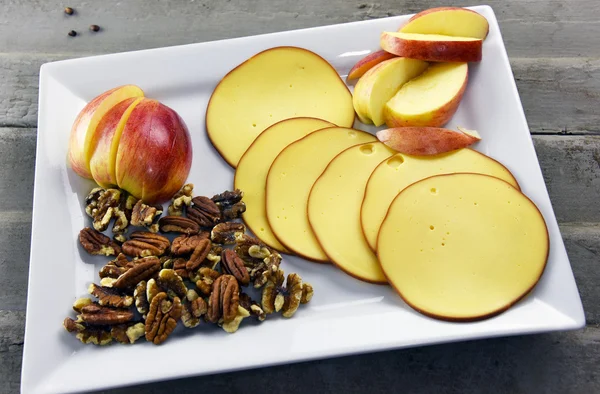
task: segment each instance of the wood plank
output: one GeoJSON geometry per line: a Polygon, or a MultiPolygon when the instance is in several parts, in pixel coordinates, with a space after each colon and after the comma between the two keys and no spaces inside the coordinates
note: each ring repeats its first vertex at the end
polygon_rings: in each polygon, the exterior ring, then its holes
{"type": "Polygon", "coordinates": [[[1,210],[12,211],[26,211],[32,208],[35,159],[36,139],[36,130],[31,128],[0,128],[0,192],[1,210]]]}
{"type": "MultiPolygon", "coordinates": [[[[389,393],[392,387],[402,388],[402,392],[437,393],[480,393],[484,386],[487,393],[533,393],[542,391],[549,394],[560,393],[590,393],[599,391],[600,371],[598,367],[600,351],[600,327],[587,327],[586,329],[564,333],[555,333],[447,344],[338,358],[216,375],[161,382],[106,391],[112,393],[161,393],[174,390],[183,393],[200,391],[210,393],[225,392],[242,393],[251,388],[253,392],[320,393],[389,393]]],[[[16,392],[20,381],[20,371],[25,313],[0,311],[0,380],[4,383],[0,388],[0,393],[16,392]]]]}
{"type": "MultiPolygon", "coordinates": [[[[595,133],[600,135],[599,121],[596,105],[600,97],[600,59],[582,58],[552,59],[533,59],[513,58],[511,64],[530,129],[532,133],[559,133],[565,131],[577,134],[595,133]]],[[[66,59],[75,56],[66,54],[43,55],[37,54],[0,54],[0,85],[4,87],[0,92],[0,127],[35,127],[37,123],[38,76],[40,65],[46,62],[66,59]]]]}
{"type": "Polygon", "coordinates": [[[25,312],[19,311],[14,311],[0,310],[0,383],[0,393],[13,393],[18,392],[20,385],[20,377],[24,336],[25,312]]]}
{"type": "MultiPolygon", "coordinates": [[[[157,2],[106,0],[101,8],[83,0],[74,0],[68,3],[76,10],[76,14],[70,17],[63,14],[64,1],[31,1],[3,3],[3,12],[0,16],[0,48],[7,52],[87,53],[112,52],[159,47],[288,30],[413,13],[427,8],[445,5],[464,6],[473,5],[471,1],[455,0],[430,1],[410,0],[380,0],[374,3],[361,0],[328,0],[282,1],[258,0],[250,2],[238,0],[203,2],[195,1],[185,2],[174,0],[157,2]],[[87,29],[91,23],[103,27],[99,33],[91,33],[87,29]],[[79,31],[78,37],[68,37],[66,33],[72,29],[79,31]],[[23,21],[27,21],[27,27],[23,29],[23,21]]],[[[567,1],[553,0],[549,1],[491,0],[487,3],[494,8],[510,55],[523,57],[586,56],[598,56],[600,52],[597,38],[600,34],[600,24],[595,16],[600,14],[600,6],[596,0],[567,1]]]]}
{"type": "Polygon", "coordinates": [[[31,233],[31,213],[24,211],[20,212],[1,212],[0,218],[0,310],[25,310],[26,305],[30,249],[31,233]]]}

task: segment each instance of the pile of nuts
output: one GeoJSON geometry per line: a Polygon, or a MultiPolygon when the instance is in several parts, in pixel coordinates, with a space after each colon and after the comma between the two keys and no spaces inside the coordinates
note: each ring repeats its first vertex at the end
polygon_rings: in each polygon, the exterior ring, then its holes
{"type": "Polygon", "coordinates": [[[114,257],[99,272],[100,282],[89,285],[88,292],[94,299],[86,297],[78,299],[72,307],[78,316],[74,319],[66,317],[63,326],[84,343],[104,345],[112,342],[133,343],[142,337],[155,344],[163,343],[174,330],[180,321],[184,327],[195,328],[203,322],[216,324],[229,333],[237,331],[243,319],[253,317],[262,323],[268,315],[280,312],[286,318],[292,317],[300,305],[310,302],[314,289],[295,272],[286,277],[280,266],[282,255],[247,233],[244,224],[236,220],[246,210],[241,190],[227,191],[209,198],[202,196],[193,197],[193,185],[187,184],[173,197],[166,216],[162,217],[162,206],[148,205],[118,189],[94,188],[85,199],[86,212],[92,219],[92,227],[87,227],[80,231],[79,240],[83,248],[90,254],[114,257]],[[113,238],[102,234],[112,223],[113,238]],[[260,300],[256,301],[249,295],[251,291],[258,292],[260,300]],[[143,228],[127,235],[131,227],[143,228]]]}

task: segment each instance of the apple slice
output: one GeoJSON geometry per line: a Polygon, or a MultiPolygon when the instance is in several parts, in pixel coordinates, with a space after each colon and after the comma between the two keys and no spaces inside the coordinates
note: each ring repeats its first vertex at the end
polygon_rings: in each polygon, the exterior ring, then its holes
{"type": "Polygon", "coordinates": [[[437,63],[432,65],[423,73],[402,86],[395,96],[386,103],[383,113],[386,125],[391,128],[415,126],[424,127],[441,127],[449,121],[457,110],[467,85],[468,77],[468,65],[464,63],[437,63]]]}
{"type": "Polygon", "coordinates": [[[90,170],[93,177],[97,184],[104,188],[113,187],[117,185],[115,166],[117,151],[121,137],[122,132],[129,117],[132,111],[143,98],[129,98],[114,106],[101,120],[93,134],[92,144],[95,148],[90,159],[90,170]]]}
{"type": "Polygon", "coordinates": [[[549,252],[549,236],[544,218],[534,203],[517,189],[504,181],[487,175],[462,173],[430,177],[407,187],[393,201],[379,232],[377,256],[389,282],[409,306],[426,315],[449,321],[473,321],[499,314],[530,293],[544,272],[549,252]]]}
{"type": "Polygon", "coordinates": [[[79,175],[85,178],[92,179],[89,163],[92,154],[95,148],[92,143],[94,132],[100,121],[108,111],[121,101],[134,97],[143,97],[144,93],[140,88],[134,85],[124,85],[107,91],[96,97],[85,106],[80,112],[74,122],[72,128],[69,142],[68,157],[71,168],[79,175]]]}
{"type": "Polygon", "coordinates": [[[433,34],[462,37],[468,37],[480,39],[485,39],[489,31],[489,24],[486,18],[477,12],[468,9],[457,7],[439,7],[422,11],[412,16],[405,25],[401,27],[399,31],[404,33],[433,34]]]}
{"type": "Polygon", "coordinates": [[[469,37],[460,37],[431,34],[424,34],[393,32],[383,32],[380,39],[381,48],[388,52],[400,56],[427,61],[440,62],[477,62],[481,61],[482,55],[482,40],[469,37]]]}
{"type": "Polygon", "coordinates": [[[376,65],[386,60],[391,59],[396,56],[392,54],[383,50],[379,50],[374,52],[359,60],[353,67],[348,74],[346,80],[348,81],[360,78],[369,70],[376,65]]]}
{"type": "Polygon", "coordinates": [[[423,73],[429,65],[425,62],[418,60],[403,58],[394,58],[385,61],[372,68],[363,75],[358,82],[355,87],[353,95],[353,102],[356,112],[371,120],[375,126],[380,126],[385,123],[383,111],[386,102],[391,99],[405,83],[423,73]]]}
{"type": "Polygon", "coordinates": [[[308,219],[321,247],[334,264],[350,275],[364,281],[375,283],[387,283],[376,256],[370,248],[362,232],[360,221],[360,209],[366,185],[371,173],[378,164],[393,155],[394,151],[380,142],[372,142],[348,148],[340,153],[331,161],[312,187],[308,201],[308,219]]]}
{"type": "Polygon", "coordinates": [[[118,186],[138,198],[149,204],[162,203],[171,198],[184,184],[190,171],[192,160],[192,146],[190,134],[185,123],[174,110],[155,100],[143,99],[132,111],[124,126],[118,146],[115,164],[115,171],[118,186]]]}
{"type": "Polygon", "coordinates": [[[476,131],[463,129],[459,127],[459,131],[442,128],[428,127],[399,127],[379,131],[376,134],[378,139],[389,147],[398,152],[413,155],[434,155],[447,152],[466,147],[482,139],[476,131]]]}

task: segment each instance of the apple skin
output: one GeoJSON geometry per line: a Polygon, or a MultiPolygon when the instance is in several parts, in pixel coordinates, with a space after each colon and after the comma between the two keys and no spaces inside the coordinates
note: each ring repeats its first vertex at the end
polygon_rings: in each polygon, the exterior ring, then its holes
{"type": "Polygon", "coordinates": [[[410,155],[420,156],[440,154],[459,149],[464,148],[476,142],[480,141],[480,137],[476,131],[466,132],[459,128],[459,131],[442,128],[428,127],[401,127],[378,131],[376,135],[379,141],[398,152],[410,155]]]}
{"type": "Polygon", "coordinates": [[[386,105],[384,108],[384,116],[385,122],[388,128],[403,127],[441,127],[448,123],[457,111],[467,86],[468,82],[468,73],[460,89],[454,97],[445,104],[425,114],[418,114],[410,116],[404,116],[395,112],[390,106],[386,105]]]}
{"type": "Polygon", "coordinates": [[[102,118],[113,106],[126,99],[133,97],[143,97],[143,91],[138,87],[134,85],[123,85],[109,90],[92,99],[80,112],[74,122],[71,131],[68,152],[68,160],[72,169],[80,176],[89,179],[93,178],[90,170],[89,163],[92,153],[96,147],[92,146],[93,135],[98,124],[102,118]]]}
{"type": "MultiPolygon", "coordinates": [[[[400,28],[399,31],[404,31],[410,26],[410,22],[412,22],[424,16],[439,12],[468,12],[472,13],[486,21],[486,25],[485,34],[473,35],[474,38],[479,38],[483,40],[486,38],[489,32],[489,24],[484,16],[474,11],[465,8],[457,7],[436,7],[434,8],[428,9],[420,12],[414,15],[409,19],[407,23],[400,28]]],[[[436,30],[435,34],[445,34],[452,35],[454,34],[444,33],[436,30]]],[[[464,35],[470,37],[472,35],[464,35]]],[[[428,33],[426,32],[418,32],[421,33],[428,33]]],[[[461,34],[455,34],[459,36],[461,34]]],[[[415,33],[418,31],[414,31],[415,33]]]]}
{"type": "MultiPolygon", "coordinates": [[[[437,40],[433,38],[430,40],[418,40],[407,37],[396,36],[387,32],[382,32],[380,39],[380,46],[386,51],[398,56],[427,61],[436,62],[479,62],[482,58],[482,40],[475,39],[468,41],[463,41],[451,40],[452,37],[446,36],[449,40],[437,40]]],[[[405,33],[395,33],[400,35],[405,33]]]]}
{"type": "Polygon", "coordinates": [[[140,102],[141,98],[129,98],[119,103],[109,110],[99,123],[92,138],[92,145],[95,146],[90,162],[90,171],[95,182],[100,186],[106,188],[113,187],[117,185],[115,170],[115,158],[120,137],[119,127],[123,127],[125,122],[132,109],[132,104],[140,102]]]}
{"type": "Polygon", "coordinates": [[[369,70],[378,64],[386,60],[388,60],[396,56],[390,53],[383,50],[379,50],[374,52],[359,60],[353,67],[348,74],[346,80],[348,81],[360,78],[369,70]]]}
{"type": "Polygon", "coordinates": [[[187,127],[182,119],[174,110],[155,100],[143,99],[133,110],[125,125],[119,145],[116,157],[116,174],[118,186],[149,204],[162,203],[170,199],[184,184],[190,171],[192,160],[192,147],[191,138],[187,127]]]}

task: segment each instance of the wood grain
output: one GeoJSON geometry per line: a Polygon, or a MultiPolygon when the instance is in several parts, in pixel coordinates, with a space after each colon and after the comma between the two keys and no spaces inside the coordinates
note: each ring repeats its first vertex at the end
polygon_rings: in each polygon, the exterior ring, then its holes
{"type": "MultiPolygon", "coordinates": [[[[131,1],[105,0],[100,7],[91,2],[75,0],[68,3],[77,11],[74,16],[68,16],[63,13],[64,2],[56,0],[16,2],[4,0],[2,6],[3,12],[0,16],[0,48],[7,52],[83,53],[114,52],[190,43],[385,17],[417,12],[432,6],[452,5],[457,6],[473,5],[471,1],[443,0],[430,3],[417,0],[381,0],[374,2],[359,0],[329,0],[281,1],[257,0],[249,2],[242,0],[216,1],[131,1]],[[87,30],[90,24],[97,24],[103,29],[96,34],[87,30]],[[68,37],[67,32],[73,29],[79,32],[78,37],[68,37]]],[[[495,10],[510,57],[562,57],[595,56],[600,54],[598,42],[600,27],[596,16],[600,14],[600,6],[596,0],[565,1],[516,1],[491,0],[487,2],[495,10]]]]}
{"type": "Polygon", "coordinates": [[[20,377],[24,336],[25,311],[9,311],[0,309],[0,383],[0,393],[14,393],[19,391],[20,385],[20,377]]]}
{"type": "MultiPolygon", "coordinates": [[[[531,132],[549,134],[553,133],[600,134],[600,116],[597,110],[597,104],[600,99],[600,59],[585,58],[539,59],[513,58],[511,64],[531,132]]],[[[37,123],[37,115],[38,75],[40,66],[46,62],[68,59],[76,56],[64,54],[45,55],[31,54],[0,54],[0,85],[4,87],[0,92],[0,127],[35,127],[37,123]]]]}

